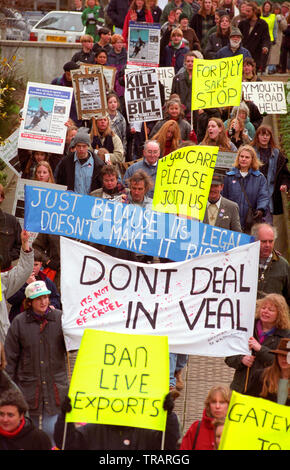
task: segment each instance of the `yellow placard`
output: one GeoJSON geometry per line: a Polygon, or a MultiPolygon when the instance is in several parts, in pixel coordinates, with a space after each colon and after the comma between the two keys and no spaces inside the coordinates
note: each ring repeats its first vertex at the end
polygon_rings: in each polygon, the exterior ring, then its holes
{"type": "Polygon", "coordinates": [[[0,276],[0,303],[2,300],[2,291],[1,278],[1,274],[0,276]]]}
{"type": "Polygon", "coordinates": [[[169,360],[168,337],[164,336],[123,334],[85,329],[74,368],[69,391],[73,410],[66,415],[66,421],[130,426],[165,431],[167,413],[163,410],[163,402],[166,395],[169,391],[169,360]]]}
{"type": "Polygon", "coordinates": [[[194,59],[192,74],[192,110],[236,106],[240,106],[242,87],[243,55],[237,55],[237,56],[221,59],[212,60],[194,59]]]}
{"type": "Polygon", "coordinates": [[[218,152],[218,147],[212,146],[190,146],[176,150],[158,161],[158,165],[153,200],[153,210],[160,212],[170,213],[182,215],[200,220],[203,220],[206,208],[207,201],[218,152]]]}
{"type": "Polygon", "coordinates": [[[290,450],[290,407],[281,405],[264,399],[243,395],[233,391],[219,448],[219,450],[290,450]]]}

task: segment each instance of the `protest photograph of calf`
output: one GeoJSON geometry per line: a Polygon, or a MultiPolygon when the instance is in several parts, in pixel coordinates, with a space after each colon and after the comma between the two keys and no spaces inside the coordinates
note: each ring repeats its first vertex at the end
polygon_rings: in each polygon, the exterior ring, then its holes
{"type": "MultiPolygon", "coordinates": [[[[45,17],[31,29],[30,39],[22,43],[1,34],[0,173],[1,205],[0,252],[0,450],[29,450],[21,456],[65,455],[108,466],[194,464],[193,450],[218,451],[276,450],[289,451],[290,393],[290,267],[289,194],[290,188],[289,133],[290,62],[289,37],[290,6],[289,2],[214,0],[132,0],[80,0],[45,3],[45,17]],[[66,29],[57,29],[64,15],[66,29]]],[[[17,14],[38,13],[40,5],[14,1],[17,14]]]]}

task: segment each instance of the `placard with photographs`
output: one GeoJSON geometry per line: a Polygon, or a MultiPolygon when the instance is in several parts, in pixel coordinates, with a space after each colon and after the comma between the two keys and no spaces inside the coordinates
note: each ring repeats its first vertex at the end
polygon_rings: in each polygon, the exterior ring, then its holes
{"type": "Polygon", "coordinates": [[[101,70],[98,70],[93,73],[85,72],[78,70],[73,70],[71,72],[77,110],[78,119],[89,119],[105,113],[107,105],[106,96],[106,91],[104,78],[101,70]]]}

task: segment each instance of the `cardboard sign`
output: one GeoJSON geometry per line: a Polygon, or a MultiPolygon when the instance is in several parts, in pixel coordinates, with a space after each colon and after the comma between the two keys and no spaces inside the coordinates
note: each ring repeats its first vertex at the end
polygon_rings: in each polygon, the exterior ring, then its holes
{"type": "Polygon", "coordinates": [[[148,336],[99,331],[87,329],[84,333],[73,371],[69,392],[72,405],[72,411],[66,415],[66,421],[130,426],[165,431],[167,414],[163,408],[163,402],[169,388],[169,355],[167,338],[162,336],[148,336]]]}
{"type": "Polygon", "coordinates": [[[204,220],[205,211],[212,178],[218,153],[218,147],[212,146],[193,146],[179,149],[169,154],[158,161],[156,180],[153,201],[153,209],[161,212],[174,213],[179,215],[183,215],[200,220],[204,220]]]}
{"type": "Polygon", "coordinates": [[[287,114],[287,107],[285,95],[285,90],[283,82],[272,82],[265,81],[261,82],[243,82],[242,87],[243,92],[245,100],[253,101],[258,108],[261,114],[265,113],[268,114],[287,114]]]}
{"type": "Polygon", "coordinates": [[[243,395],[233,391],[220,444],[218,450],[290,450],[289,426],[290,420],[290,407],[281,405],[274,402],[259,398],[243,395]]]}
{"type": "Polygon", "coordinates": [[[239,55],[228,58],[211,60],[195,59],[193,64],[192,79],[192,110],[235,106],[239,106],[241,99],[242,83],[243,61],[243,56],[239,55]]]}
{"type": "Polygon", "coordinates": [[[106,91],[103,73],[101,70],[90,73],[89,70],[85,73],[78,70],[73,70],[71,72],[77,110],[78,119],[91,119],[92,117],[96,117],[105,113],[107,105],[106,96],[106,91]]]}
{"type": "Polygon", "coordinates": [[[158,77],[156,69],[149,69],[146,68],[132,71],[128,70],[125,71],[125,98],[128,121],[133,124],[136,121],[141,121],[145,122],[150,121],[161,120],[163,116],[160,94],[158,77]]]}

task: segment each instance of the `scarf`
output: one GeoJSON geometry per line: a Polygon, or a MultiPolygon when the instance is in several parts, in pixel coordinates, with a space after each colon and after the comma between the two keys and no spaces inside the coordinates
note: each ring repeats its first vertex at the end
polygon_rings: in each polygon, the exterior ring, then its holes
{"type": "Polygon", "coordinates": [[[272,334],[276,329],[276,327],[274,327],[265,333],[262,329],[262,325],[260,320],[259,319],[256,326],[258,338],[260,344],[264,344],[263,343],[266,337],[272,334]]]}
{"type": "Polygon", "coordinates": [[[23,428],[25,424],[25,420],[24,416],[23,416],[18,427],[13,431],[9,432],[10,431],[6,431],[0,427],[0,435],[1,435],[8,438],[12,438],[16,436],[20,433],[23,428]]]}
{"type": "Polygon", "coordinates": [[[40,332],[42,332],[47,324],[48,322],[47,318],[47,314],[49,309],[47,309],[44,315],[40,315],[35,313],[36,312],[31,311],[31,314],[34,319],[40,324],[40,332]]]}

